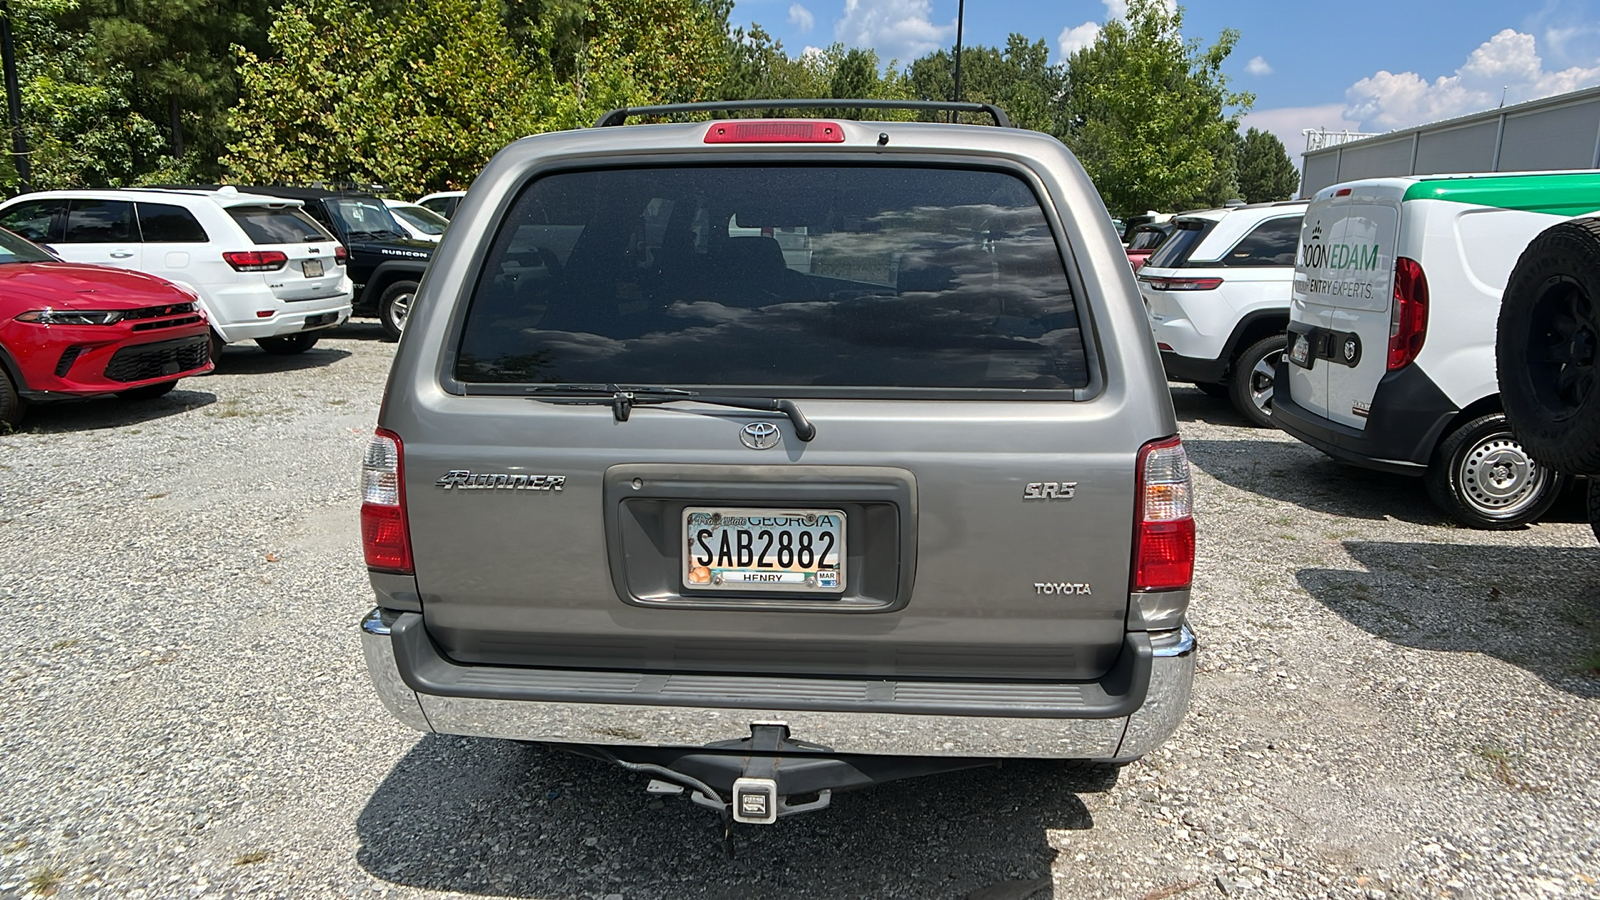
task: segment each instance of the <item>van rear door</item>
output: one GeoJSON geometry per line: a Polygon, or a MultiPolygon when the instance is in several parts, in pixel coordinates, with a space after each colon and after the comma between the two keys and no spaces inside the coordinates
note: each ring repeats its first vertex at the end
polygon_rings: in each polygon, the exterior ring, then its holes
{"type": "Polygon", "coordinates": [[[1387,181],[1340,186],[1325,190],[1308,209],[1304,220],[1291,307],[1290,390],[1295,403],[1336,423],[1363,429],[1377,385],[1387,370],[1387,355],[1403,183],[1387,181]]]}

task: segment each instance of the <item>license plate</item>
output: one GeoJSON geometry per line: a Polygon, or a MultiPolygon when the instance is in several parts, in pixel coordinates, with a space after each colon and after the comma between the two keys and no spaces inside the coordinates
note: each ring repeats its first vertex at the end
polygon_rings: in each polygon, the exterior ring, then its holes
{"type": "Polygon", "coordinates": [[[304,276],[308,278],[318,278],[323,276],[324,272],[324,266],[322,260],[304,260],[302,266],[304,276]]]}
{"type": "Polygon", "coordinates": [[[1290,355],[1291,361],[1298,365],[1309,368],[1309,342],[1307,336],[1302,333],[1296,333],[1290,355]]]}
{"type": "Polygon", "coordinates": [[[845,573],[842,563],[845,553],[846,517],[842,511],[831,509],[780,509],[693,507],[683,510],[684,551],[681,583],[687,588],[715,591],[773,591],[840,594],[845,589],[845,573]]]}

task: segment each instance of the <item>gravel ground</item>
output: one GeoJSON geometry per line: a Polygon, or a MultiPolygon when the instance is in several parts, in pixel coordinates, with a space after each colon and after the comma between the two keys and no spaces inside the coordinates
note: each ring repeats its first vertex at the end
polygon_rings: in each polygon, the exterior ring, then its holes
{"type": "Polygon", "coordinates": [[[353,626],[371,603],[358,548],[356,475],[392,350],[371,323],[355,323],[299,358],[270,357],[248,345],[229,348],[218,375],[187,381],[163,400],[37,408],[22,430],[0,441],[0,896],[533,897],[565,898],[754,897],[1160,898],[1165,897],[1600,897],[1600,676],[1600,548],[1571,503],[1551,522],[1513,533],[1473,532],[1444,523],[1415,482],[1342,468],[1284,435],[1249,429],[1223,404],[1184,387],[1174,392],[1198,480],[1201,553],[1193,615],[1203,648],[1191,717],[1165,748],[1107,782],[1092,771],[1030,763],[904,782],[836,798],[832,810],[740,832],[738,859],[722,858],[715,817],[678,798],[651,800],[639,776],[536,746],[413,734],[374,702],[353,626]]]}

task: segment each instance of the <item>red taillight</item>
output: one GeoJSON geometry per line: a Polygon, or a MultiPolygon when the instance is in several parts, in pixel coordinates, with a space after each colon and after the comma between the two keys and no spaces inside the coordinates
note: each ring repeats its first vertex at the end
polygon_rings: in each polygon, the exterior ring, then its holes
{"type": "Polygon", "coordinates": [[[1342,188],[1337,190],[1334,194],[1335,197],[1342,197],[1351,195],[1353,191],[1351,188],[1342,188]]]}
{"type": "Polygon", "coordinates": [[[348,250],[342,245],[336,245],[334,249],[335,263],[341,265],[345,264],[348,258],[348,250]]]}
{"type": "Polygon", "coordinates": [[[1220,278],[1170,278],[1150,276],[1142,278],[1153,290],[1169,291],[1207,291],[1217,289],[1224,281],[1220,278]]]}
{"type": "Polygon", "coordinates": [[[711,124],[704,138],[704,143],[839,143],[844,141],[843,129],[838,123],[816,120],[751,120],[747,121],[719,122],[711,124]]]}
{"type": "Polygon", "coordinates": [[[1137,592],[1175,590],[1190,587],[1195,557],[1195,528],[1193,519],[1192,485],[1187,458],[1179,438],[1174,437],[1145,444],[1140,451],[1137,464],[1136,526],[1135,553],[1130,589],[1137,592]]]}
{"type": "Polygon", "coordinates": [[[403,446],[398,435],[379,427],[369,443],[362,467],[363,503],[361,509],[362,538],[365,560],[369,569],[405,574],[414,574],[414,567],[409,540],[403,476],[403,446]]]}
{"type": "Polygon", "coordinates": [[[283,268],[289,258],[283,251],[231,251],[222,253],[223,259],[235,270],[241,272],[252,272],[273,271],[283,268]]]}
{"type": "Polygon", "coordinates": [[[1392,314],[1388,349],[1387,370],[1393,371],[1404,367],[1414,361],[1422,348],[1426,336],[1428,304],[1428,287],[1425,274],[1420,264],[1410,258],[1398,257],[1395,264],[1394,287],[1394,307],[1392,314]]]}

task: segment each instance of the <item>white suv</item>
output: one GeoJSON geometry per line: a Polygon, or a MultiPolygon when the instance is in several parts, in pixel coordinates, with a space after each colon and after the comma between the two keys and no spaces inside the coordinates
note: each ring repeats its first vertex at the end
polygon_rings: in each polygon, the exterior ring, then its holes
{"type": "Polygon", "coordinates": [[[212,358],[225,343],[252,339],[271,354],[301,353],[315,344],[321,331],[344,322],[351,314],[352,286],[345,269],[345,251],[335,238],[301,210],[302,202],[241,193],[231,187],[213,191],[140,189],[47,191],[22,195],[0,204],[0,224],[36,243],[47,245],[66,261],[134,269],[187,285],[196,291],[212,325],[212,358]]]}
{"type": "Polygon", "coordinates": [[[1175,231],[1138,272],[1138,282],[1169,379],[1190,382],[1212,396],[1228,397],[1243,416],[1259,426],[1270,427],[1274,370],[1284,351],[1297,244],[1306,201],[1285,201],[1194,212],[1175,218],[1175,231]]]}

